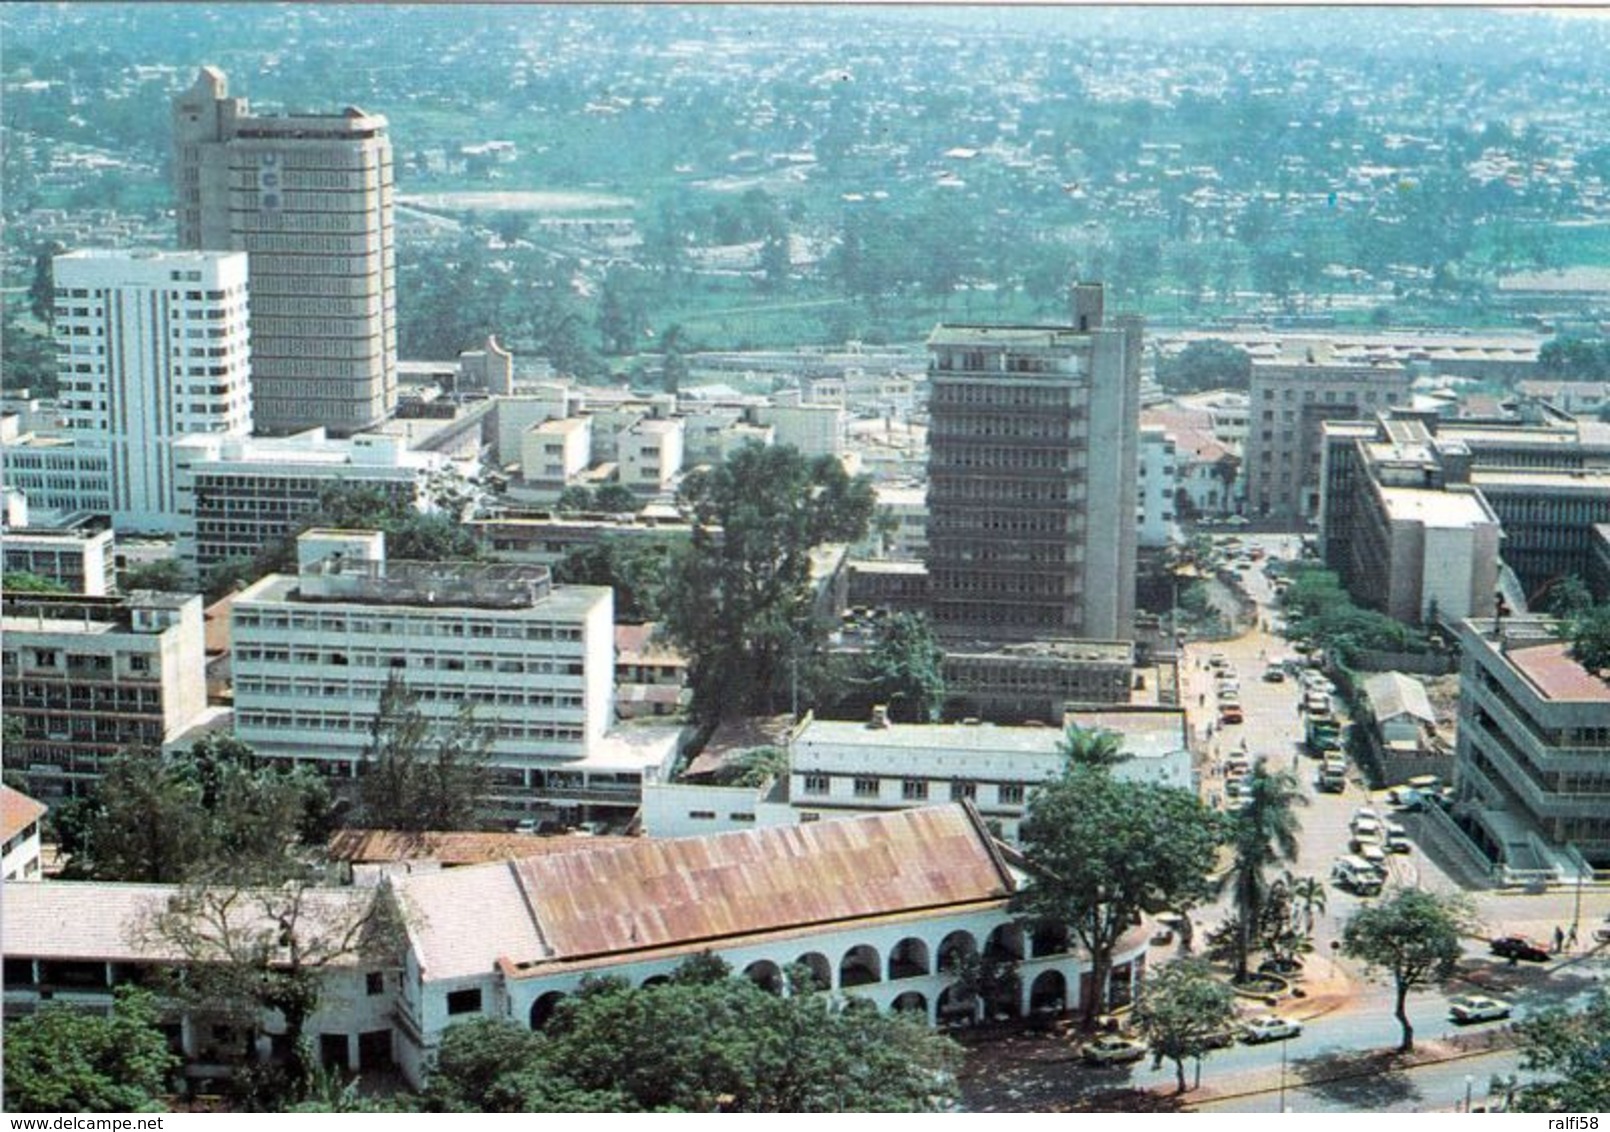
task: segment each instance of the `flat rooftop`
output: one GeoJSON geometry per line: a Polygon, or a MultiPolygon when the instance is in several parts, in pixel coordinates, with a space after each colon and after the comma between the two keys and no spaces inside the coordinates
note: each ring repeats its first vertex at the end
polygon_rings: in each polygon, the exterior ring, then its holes
{"type": "Polygon", "coordinates": [[[1610,684],[1587,670],[1570,655],[1568,641],[1553,641],[1540,644],[1510,647],[1506,655],[1511,665],[1546,699],[1556,702],[1574,702],[1610,704],[1610,684]]]}
{"type": "Polygon", "coordinates": [[[1428,527],[1443,528],[1465,528],[1497,522],[1476,494],[1465,492],[1451,492],[1417,488],[1384,487],[1379,490],[1389,519],[1404,521],[1416,521],[1428,527]]]}

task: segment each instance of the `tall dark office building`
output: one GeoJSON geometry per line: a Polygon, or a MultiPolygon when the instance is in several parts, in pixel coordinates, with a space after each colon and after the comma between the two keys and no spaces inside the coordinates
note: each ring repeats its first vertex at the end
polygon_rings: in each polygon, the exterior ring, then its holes
{"type": "Polygon", "coordinates": [[[930,607],[937,632],[946,640],[1001,642],[1074,638],[1115,640],[1131,638],[1134,611],[1139,387],[1142,327],[1138,319],[1121,319],[1111,328],[1103,323],[1103,291],[1097,283],[1076,287],[1072,326],[940,325],[929,339],[930,426],[928,556],[930,607]]]}
{"type": "Polygon", "coordinates": [[[259,433],[281,434],[321,425],[335,435],[347,435],[382,422],[394,409],[397,396],[395,271],[392,152],[385,119],[351,107],[339,113],[255,116],[244,98],[229,98],[227,76],[215,67],[202,67],[195,84],[173,102],[174,166],[179,242],[184,249],[247,251],[251,294],[252,416],[259,433]]]}

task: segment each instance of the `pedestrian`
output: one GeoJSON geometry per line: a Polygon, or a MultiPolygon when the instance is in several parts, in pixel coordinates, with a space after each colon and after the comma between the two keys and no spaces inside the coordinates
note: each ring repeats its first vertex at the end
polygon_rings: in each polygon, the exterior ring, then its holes
{"type": "Polygon", "coordinates": [[[1563,949],[1565,936],[1563,929],[1559,926],[1556,926],[1554,937],[1554,945],[1553,952],[1558,953],[1563,949]]]}
{"type": "Polygon", "coordinates": [[[1567,951],[1574,951],[1578,945],[1577,924],[1573,923],[1566,936],[1565,947],[1567,951]]]}
{"type": "Polygon", "coordinates": [[[1205,707],[1205,693],[1201,693],[1199,696],[1199,707],[1205,707]]]}

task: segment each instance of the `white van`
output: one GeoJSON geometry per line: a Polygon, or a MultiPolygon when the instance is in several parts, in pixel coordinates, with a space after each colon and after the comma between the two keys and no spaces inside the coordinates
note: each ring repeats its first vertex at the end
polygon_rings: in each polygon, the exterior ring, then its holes
{"type": "Polygon", "coordinates": [[[1382,878],[1371,866],[1368,862],[1357,856],[1344,856],[1337,859],[1333,866],[1331,873],[1332,881],[1359,895],[1374,895],[1380,892],[1382,884],[1382,878]]]}

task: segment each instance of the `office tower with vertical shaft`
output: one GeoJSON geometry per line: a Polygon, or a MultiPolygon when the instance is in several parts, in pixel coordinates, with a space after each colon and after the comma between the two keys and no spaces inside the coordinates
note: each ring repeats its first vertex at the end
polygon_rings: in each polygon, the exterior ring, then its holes
{"type": "Polygon", "coordinates": [[[928,566],[932,616],[939,635],[952,641],[1010,642],[1043,639],[1125,639],[1132,636],[1137,533],[1135,519],[1141,331],[1138,318],[1104,325],[1101,285],[1080,283],[1075,289],[1073,326],[940,325],[929,338],[930,429],[928,566]]]}
{"type": "Polygon", "coordinates": [[[379,424],[394,410],[397,394],[393,164],[386,119],[351,107],[337,114],[252,115],[246,99],[229,97],[226,75],[209,65],[173,103],[174,169],[179,244],[184,248],[248,252],[252,294],[253,418],[259,433],[282,434],[322,425],[333,435],[347,435],[379,424]]]}
{"type": "Polygon", "coordinates": [[[109,510],[115,528],[159,534],[176,530],[179,522],[173,443],[188,434],[209,433],[243,436],[251,431],[247,256],[238,252],[167,252],[86,249],[54,257],[54,325],[60,361],[60,402],[71,436],[84,456],[100,454],[107,464],[109,510]]]}

